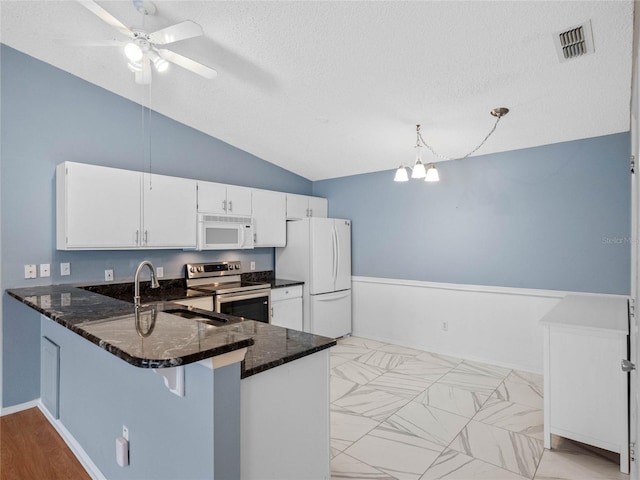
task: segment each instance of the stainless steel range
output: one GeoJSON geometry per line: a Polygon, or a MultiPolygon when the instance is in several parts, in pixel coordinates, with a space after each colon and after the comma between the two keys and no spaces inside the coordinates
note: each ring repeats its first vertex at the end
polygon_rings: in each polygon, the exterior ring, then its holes
{"type": "Polygon", "coordinates": [[[213,300],[212,305],[215,312],[238,316],[267,323],[271,322],[270,293],[270,284],[262,282],[247,282],[241,280],[242,264],[239,260],[230,262],[224,262],[189,264],[185,265],[185,279],[187,288],[200,292],[211,293],[213,300]]]}

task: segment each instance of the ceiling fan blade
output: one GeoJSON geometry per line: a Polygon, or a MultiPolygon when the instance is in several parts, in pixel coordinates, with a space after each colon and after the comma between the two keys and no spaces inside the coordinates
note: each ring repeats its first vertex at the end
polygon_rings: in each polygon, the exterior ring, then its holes
{"type": "Polygon", "coordinates": [[[97,41],[90,41],[81,39],[67,38],[57,38],[53,39],[53,43],[58,44],[62,46],[79,47],[123,47],[127,43],[124,41],[113,40],[97,41]]]}
{"type": "Polygon", "coordinates": [[[154,32],[149,35],[150,41],[155,44],[162,45],[171,43],[203,35],[203,30],[200,25],[190,20],[187,20],[154,32]]]}
{"type": "Polygon", "coordinates": [[[195,73],[207,79],[213,79],[217,77],[217,73],[216,70],[167,49],[158,49],[157,51],[161,57],[179,66],[195,73]]]}
{"type": "Polygon", "coordinates": [[[110,25],[118,29],[122,33],[127,36],[132,37],[133,35],[132,31],[107,11],[95,2],[91,0],[77,0],[78,2],[105,22],[110,25]]]}
{"type": "Polygon", "coordinates": [[[149,85],[152,79],[152,75],[150,62],[148,56],[145,55],[141,61],[142,67],[141,71],[135,72],[135,83],[143,85],[149,85]]]}

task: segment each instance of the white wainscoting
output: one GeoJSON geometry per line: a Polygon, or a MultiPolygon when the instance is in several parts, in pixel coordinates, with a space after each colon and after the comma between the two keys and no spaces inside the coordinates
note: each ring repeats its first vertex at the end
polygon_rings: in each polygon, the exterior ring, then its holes
{"type": "Polygon", "coordinates": [[[569,292],[451,284],[367,277],[352,277],[353,318],[353,335],[428,351],[538,373],[543,373],[543,330],[538,321],[569,292]],[[447,322],[448,330],[443,331],[442,322],[447,322]]]}

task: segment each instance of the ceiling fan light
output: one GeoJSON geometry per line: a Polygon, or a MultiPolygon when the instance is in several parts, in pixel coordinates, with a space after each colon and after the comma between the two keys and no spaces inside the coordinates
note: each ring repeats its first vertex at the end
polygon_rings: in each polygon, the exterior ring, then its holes
{"type": "Polygon", "coordinates": [[[154,65],[157,71],[161,73],[167,70],[169,66],[169,62],[163,58],[162,58],[158,56],[158,57],[153,60],[154,65]]]}
{"type": "Polygon", "coordinates": [[[400,165],[396,171],[394,179],[395,182],[407,182],[409,179],[408,174],[406,168],[404,165],[400,165]]]}
{"type": "Polygon", "coordinates": [[[130,61],[132,62],[128,62],[128,67],[133,73],[142,71],[142,64],[138,62],[136,62],[130,61]]]}
{"type": "Polygon", "coordinates": [[[128,43],[124,48],[124,52],[128,59],[132,62],[138,62],[142,59],[143,53],[141,49],[137,44],[133,43],[128,43]]]}
{"type": "Polygon", "coordinates": [[[439,174],[435,166],[436,165],[431,164],[427,170],[426,172],[425,181],[428,182],[438,182],[439,180],[439,174]]]}

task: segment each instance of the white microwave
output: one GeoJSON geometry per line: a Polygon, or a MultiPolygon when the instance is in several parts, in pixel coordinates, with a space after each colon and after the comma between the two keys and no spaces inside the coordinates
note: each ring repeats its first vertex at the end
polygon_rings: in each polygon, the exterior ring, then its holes
{"type": "Polygon", "coordinates": [[[206,214],[198,214],[198,235],[197,250],[204,250],[250,249],[254,248],[254,242],[253,221],[251,217],[225,216],[206,214]]]}

